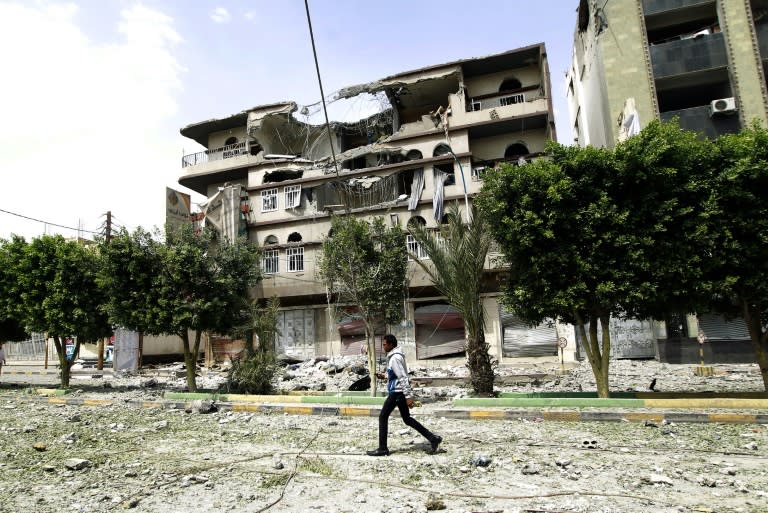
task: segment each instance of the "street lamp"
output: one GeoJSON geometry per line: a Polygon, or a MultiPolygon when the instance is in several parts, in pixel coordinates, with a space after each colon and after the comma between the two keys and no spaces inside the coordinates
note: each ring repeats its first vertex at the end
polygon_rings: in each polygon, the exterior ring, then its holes
{"type": "Polygon", "coordinates": [[[461,176],[463,187],[464,197],[465,201],[466,219],[468,224],[471,220],[471,214],[469,206],[467,188],[462,164],[453,151],[449,144],[445,144],[446,148],[453,158],[456,163],[458,164],[461,176]]]}

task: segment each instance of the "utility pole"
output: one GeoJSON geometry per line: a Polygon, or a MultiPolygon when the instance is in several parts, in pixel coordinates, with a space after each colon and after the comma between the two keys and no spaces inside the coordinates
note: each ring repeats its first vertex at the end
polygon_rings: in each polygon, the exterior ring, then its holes
{"type": "MultiPolygon", "coordinates": [[[[103,338],[98,341],[97,350],[97,370],[103,370],[104,360],[104,354],[106,342],[106,339],[103,338]]],[[[111,240],[112,232],[112,216],[111,211],[106,211],[105,234],[105,239],[107,244],[109,244],[111,240]]]]}
{"type": "Polygon", "coordinates": [[[110,243],[111,239],[112,231],[112,215],[111,211],[107,211],[106,215],[105,232],[105,238],[107,243],[110,243]]]}

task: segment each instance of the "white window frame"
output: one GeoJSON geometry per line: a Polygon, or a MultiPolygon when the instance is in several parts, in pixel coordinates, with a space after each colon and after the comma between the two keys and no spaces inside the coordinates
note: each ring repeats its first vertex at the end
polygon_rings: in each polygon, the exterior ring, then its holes
{"type": "Polygon", "coordinates": [[[301,189],[301,185],[292,185],[284,187],[284,209],[292,208],[300,207],[301,189]]]}
{"type": "Polygon", "coordinates": [[[419,260],[424,260],[429,258],[420,243],[416,240],[414,236],[410,234],[406,234],[406,241],[408,256],[408,261],[414,261],[412,255],[416,254],[419,260]]]}
{"type": "Polygon", "coordinates": [[[264,250],[263,259],[263,269],[265,274],[275,274],[279,273],[279,250],[275,249],[269,250],[264,250]]]}
{"type": "Polygon", "coordinates": [[[303,245],[298,247],[291,247],[287,248],[286,252],[288,264],[288,272],[304,272],[304,249],[303,245]]]}
{"type": "Polygon", "coordinates": [[[479,100],[471,99],[470,104],[471,102],[471,111],[477,111],[482,110],[482,102],[479,100]]]}
{"type": "Polygon", "coordinates": [[[487,170],[485,166],[480,166],[476,167],[473,167],[471,171],[471,176],[474,181],[481,181],[483,180],[483,176],[487,170]]]}
{"type": "Polygon", "coordinates": [[[278,207],[278,188],[273,188],[271,189],[266,189],[261,191],[261,212],[267,212],[276,211],[278,207]]]}

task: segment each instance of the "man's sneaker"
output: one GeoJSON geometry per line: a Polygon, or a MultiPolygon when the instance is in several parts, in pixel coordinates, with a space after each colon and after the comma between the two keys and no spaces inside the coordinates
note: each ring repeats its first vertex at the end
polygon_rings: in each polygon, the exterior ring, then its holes
{"type": "Polygon", "coordinates": [[[370,456],[388,456],[391,452],[387,449],[378,448],[374,450],[369,450],[365,453],[370,456]]]}
{"type": "Polygon", "coordinates": [[[438,435],[435,435],[433,439],[430,441],[431,447],[430,454],[436,454],[438,450],[438,448],[442,441],[442,437],[438,435]]]}

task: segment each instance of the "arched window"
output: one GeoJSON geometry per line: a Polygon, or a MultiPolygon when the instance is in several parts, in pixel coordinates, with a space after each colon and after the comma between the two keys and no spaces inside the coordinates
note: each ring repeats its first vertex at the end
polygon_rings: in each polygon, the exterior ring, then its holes
{"type": "Polygon", "coordinates": [[[288,242],[301,242],[302,240],[302,236],[297,232],[292,232],[288,237],[288,242]]]}
{"type": "Polygon", "coordinates": [[[272,235],[270,235],[266,237],[264,241],[264,245],[273,245],[278,244],[278,240],[276,236],[272,235]]]}
{"type": "Polygon", "coordinates": [[[433,152],[433,157],[435,157],[452,154],[452,152],[451,148],[447,145],[442,143],[436,146],[433,152]]]}
{"type": "Polygon", "coordinates": [[[418,160],[423,158],[421,151],[417,150],[414,149],[407,152],[405,156],[406,160],[418,160]]]}
{"type": "Polygon", "coordinates": [[[236,144],[238,141],[237,137],[232,136],[232,137],[227,138],[225,142],[225,146],[236,144]]]}
{"type": "Polygon", "coordinates": [[[499,92],[510,91],[520,89],[522,86],[521,82],[515,78],[506,78],[501,84],[499,88],[499,92]]]}
{"type": "Polygon", "coordinates": [[[525,144],[521,143],[514,143],[507,147],[505,151],[504,158],[507,159],[512,159],[527,155],[530,153],[528,149],[525,144]]]}
{"type": "Polygon", "coordinates": [[[414,227],[421,226],[426,226],[426,222],[424,218],[421,216],[414,216],[409,219],[407,226],[409,229],[414,227]]]}

